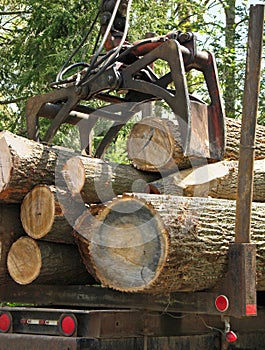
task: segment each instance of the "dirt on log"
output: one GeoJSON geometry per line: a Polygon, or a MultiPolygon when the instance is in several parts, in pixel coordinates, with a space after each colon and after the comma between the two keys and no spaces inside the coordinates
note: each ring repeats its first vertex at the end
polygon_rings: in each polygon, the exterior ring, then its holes
{"type": "MultiPolygon", "coordinates": [[[[238,161],[221,161],[216,163],[204,165],[205,166],[179,171],[149,184],[150,187],[149,192],[151,193],[173,195],[180,195],[194,197],[198,196],[201,197],[208,197],[227,199],[237,199],[238,161]]],[[[261,202],[265,202],[265,159],[260,159],[254,161],[253,196],[253,201],[261,202]]]]}
{"type": "Polygon", "coordinates": [[[62,148],[46,146],[38,142],[33,141],[20,136],[15,135],[7,131],[0,132],[0,202],[7,202],[18,203],[22,201],[24,197],[35,185],[42,184],[54,184],[56,180],[57,184],[64,184],[63,178],[61,175],[61,167],[66,161],[66,160],[75,155],[74,151],[69,151],[62,148]]]}
{"type": "MultiPolygon", "coordinates": [[[[181,137],[178,126],[174,121],[166,119],[154,118],[149,117],[142,120],[134,125],[128,138],[127,147],[128,156],[134,166],[138,169],[153,172],[172,172],[189,168],[193,166],[204,165],[208,162],[207,158],[190,157],[184,156],[183,150],[181,144],[181,137]]],[[[239,160],[239,150],[241,127],[241,120],[226,118],[226,145],[224,159],[231,160],[239,160]]],[[[257,124],[256,139],[256,150],[255,155],[257,159],[263,158],[265,153],[265,127],[257,124]]]]}
{"type": "MultiPolygon", "coordinates": [[[[82,234],[90,243],[87,250],[87,264],[91,264],[99,281],[106,286],[121,291],[130,292],[167,293],[179,291],[199,291],[216,287],[220,284],[227,271],[228,263],[228,245],[234,241],[235,201],[197,197],[193,198],[161,195],[138,194],[121,196],[108,203],[104,209],[100,211],[95,220],[82,229],[82,234]]],[[[252,240],[257,246],[257,290],[265,290],[265,240],[264,236],[265,224],[264,220],[265,210],[265,203],[253,203],[252,218],[252,240]]]]}
{"type": "Polygon", "coordinates": [[[113,198],[117,195],[127,192],[145,192],[148,187],[148,182],[158,179],[160,175],[138,171],[133,166],[122,164],[105,162],[99,159],[82,156],[77,156],[67,160],[63,168],[63,176],[70,192],[75,199],[85,203],[103,203],[113,198]]]}
{"type": "Polygon", "coordinates": [[[7,259],[7,265],[9,273],[12,279],[19,284],[26,285],[31,283],[42,284],[52,284],[56,285],[61,284],[88,284],[94,281],[88,273],[84,265],[81,261],[77,247],[74,245],[51,243],[42,241],[37,241],[27,236],[23,236],[13,243],[9,251],[7,259]]]}

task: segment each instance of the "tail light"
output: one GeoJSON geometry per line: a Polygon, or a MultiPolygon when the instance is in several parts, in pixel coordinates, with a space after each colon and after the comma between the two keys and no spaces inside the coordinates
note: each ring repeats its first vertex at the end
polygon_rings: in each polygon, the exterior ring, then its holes
{"type": "Polygon", "coordinates": [[[71,336],[75,336],[77,332],[77,321],[76,317],[72,314],[64,314],[60,317],[59,324],[59,330],[61,334],[61,335],[71,337],[71,336]]]}
{"type": "Polygon", "coordinates": [[[228,298],[224,295],[220,295],[216,298],[215,303],[216,308],[219,312],[223,312],[227,311],[227,310],[229,306],[229,302],[228,298]]]}
{"type": "Polygon", "coordinates": [[[230,330],[230,331],[226,333],[225,337],[227,342],[230,343],[232,343],[236,341],[237,340],[237,336],[234,332],[230,330]]]}
{"type": "Polygon", "coordinates": [[[8,312],[0,312],[0,333],[7,333],[11,330],[12,326],[12,317],[10,313],[8,312]]]}

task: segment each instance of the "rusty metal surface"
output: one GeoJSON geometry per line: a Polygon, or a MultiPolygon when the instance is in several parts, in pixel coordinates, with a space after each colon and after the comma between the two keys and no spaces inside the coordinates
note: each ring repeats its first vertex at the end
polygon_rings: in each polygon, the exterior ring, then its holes
{"type": "Polygon", "coordinates": [[[257,316],[256,291],[256,248],[254,244],[251,244],[251,213],[252,205],[253,177],[255,134],[256,127],[261,66],[261,60],[264,20],[264,6],[258,5],[250,7],[249,31],[248,36],[248,47],[246,67],[246,76],[243,101],[243,109],[241,133],[237,196],[236,207],[235,238],[235,243],[230,245],[228,272],[225,283],[225,291],[231,302],[231,304],[227,313],[236,317],[253,316],[257,316]]]}
{"type": "MultiPolygon", "coordinates": [[[[220,316],[185,314],[159,313],[123,310],[64,310],[35,308],[35,319],[47,313],[50,319],[55,318],[62,313],[74,313],[81,328],[77,337],[70,338],[44,335],[44,332],[38,335],[22,334],[0,334],[0,350],[19,348],[23,350],[51,349],[110,349],[143,349],[142,345],[147,344],[149,349],[170,349],[174,350],[183,349],[224,349],[221,345],[223,340],[221,335],[223,330],[223,325],[220,316]]],[[[231,325],[238,335],[238,340],[231,349],[264,349],[265,343],[265,309],[260,307],[258,317],[253,319],[251,324],[247,318],[238,319],[231,317],[231,325]]],[[[33,317],[34,311],[30,312],[31,308],[13,308],[23,316],[28,312],[28,316],[33,317]]],[[[224,341],[225,349],[230,349],[224,341]]],[[[6,309],[12,310],[12,307],[6,309]]]]}
{"type": "Polygon", "coordinates": [[[225,314],[234,317],[257,316],[256,293],[256,248],[255,244],[247,243],[249,244],[233,243],[229,249],[229,255],[228,272],[222,288],[221,287],[221,292],[227,296],[229,300],[229,307],[225,314]]]}
{"type": "Polygon", "coordinates": [[[218,314],[214,304],[215,297],[217,296],[216,292],[177,293],[173,293],[168,297],[156,295],[151,298],[149,295],[137,293],[138,294],[129,294],[119,292],[105,288],[93,286],[63,286],[35,285],[21,286],[11,282],[10,284],[0,288],[0,298],[1,302],[14,302],[26,304],[32,304],[45,306],[60,305],[67,305],[73,307],[94,307],[128,309],[143,309],[157,311],[162,311],[166,310],[172,312],[191,312],[203,314],[218,314]]]}
{"type": "MultiPolygon", "coordinates": [[[[50,349],[55,350],[77,350],[81,349],[80,346],[80,341],[76,338],[68,338],[47,336],[35,335],[5,334],[0,334],[0,350],[46,350],[50,349]]],[[[92,339],[86,342],[92,342],[92,339]]]]}
{"type": "Polygon", "coordinates": [[[235,242],[240,243],[249,243],[251,240],[250,230],[251,224],[251,209],[253,185],[254,148],[255,144],[255,133],[257,121],[257,113],[260,84],[261,61],[264,19],[264,5],[250,6],[249,34],[248,35],[248,48],[245,86],[244,90],[242,120],[242,126],[240,144],[240,151],[238,177],[238,187],[236,213],[235,242]]]}
{"type": "Polygon", "coordinates": [[[48,350],[46,349],[58,350],[136,350],[150,349],[155,350],[177,350],[181,349],[186,350],[194,349],[215,350],[220,350],[220,337],[218,333],[211,333],[209,334],[175,337],[156,337],[152,336],[148,337],[141,337],[113,339],[93,339],[81,338],[67,339],[56,337],[20,335],[7,335],[0,334],[0,350],[48,350]]]}

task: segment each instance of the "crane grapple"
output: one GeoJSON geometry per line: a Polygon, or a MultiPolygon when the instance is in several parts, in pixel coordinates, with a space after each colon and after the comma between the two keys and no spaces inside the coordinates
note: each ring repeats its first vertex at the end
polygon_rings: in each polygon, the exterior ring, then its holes
{"type": "Polygon", "coordinates": [[[123,126],[138,112],[146,102],[164,101],[172,111],[173,118],[179,127],[183,152],[186,156],[206,158],[212,160],[221,160],[224,154],[225,142],[224,109],[221,98],[216,65],[214,55],[207,51],[197,51],[196,36],[189,32],[173,31],[163,36],[146,38],[131,44],[127,42],[128,22],[128,17],[131,1],[109,1],[102,1],[101,8],[101,34],[103,38],[101,44],[89,63],[77,63],[64,68],[58,75],[56,80],[52,85],[53,89],[49,92],[29,99],[26,106],[27,127],[29,139],[40,140],[39,123],[39,117],[46,117],[52,119],[50,126],[41,141],[51,143],[62,123],[69,123],[76,124],[82,121],[81,146],[90,155],[101,158],[107,148],[123,126]],[[189,93],[186,75],[191,70],[201,71],[206,83],[209,96],[209,104],[189,93]],[[95,153],[91,155],[89,136],[95,124],[100,117],[113,121],[112,127],[108,130],[95,153]],[[89,103],[95,100],[102,100],[108,103],[109,108],[94,109],[89,103]],[[164,62],[168,69],[166,73],[158,75],[155,70],[157,60],[164,62]],[[74,68],[83,68],[80,72],[74,74],[67,78],[63,76],[74,68]],[[105,54],[100,53],[105,47],[105,54]]]}

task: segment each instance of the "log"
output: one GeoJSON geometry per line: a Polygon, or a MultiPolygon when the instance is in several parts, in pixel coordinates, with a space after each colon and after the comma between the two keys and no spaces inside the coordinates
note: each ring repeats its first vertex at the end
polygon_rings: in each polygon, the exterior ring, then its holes
{"type": "Polygon", "coordinates": [[[80,255],[85,265],[87,270],[92,277],[98,282],[97,276],[90,259],[89,251],[89,247],[91,239],[88,229],[95,221],[95,217],[101,210],[105,208],[104,204],[100,205],[93,205],[86,209],[80,216],[76,221],[74,227],[73,236],[78,247],[80,255]]]}
{"type": "Polygon", "coordinates": [[[42,184],[54,184],[56,180],[57,185],[64,184],[63,178],[61,175],[61,167],[65,162],[68,159],[74,155],[74,152],[58,147],[50,147],[28,139],[13,134],[7,131],[0,132],[0,202],[20,203],[24,197],[35,185],[42,184]]]}
{"type": "Polygon", "coordinates": [[[20,209],[19,205],[13,204],[0,204],[0,285],[6,285],[10,281],[10,277],[7,270],[7,256],[10,248],[14,241],[16,241],[20,236],[24,234],[24,231],[20,221],[20,209]]]}
{"type": "MultiPolygon", "coordinates": [[[[216,163],[210,164],[200,167],[179,171],[149,184],[150,187],[149,192],[151,193],[173,195],[194,196],[205,197],[209,196],[214,198],[231,199],[237,199],[238,161],[221,161],[216,163]]],[[[261,202],[265,202],[265,159],[260,159],[254,161],[254,173],[253,196],[253,201],[261,202]]]]}
{"type": "Polygon", "coordinates": [[[113,198],[117,195],[127,192],[146,192],[148,182],[152,181],[160,177],[160,175],[142,172],[129,165],[106,162],[98,159],[82,156],[76,156],[66,161],[66,162],[63,168],[63,176],[70,192],[75,199],[85,203],[103,203],[113,198]]]}
{"type": "Polygon", "coordinates": [[[73,230],[72,225],[75,220],[82,212],[82,205],[80,211],[76,210],[81,205],[74,202],[68,192],[63,189],[50,185],[38,185],[33,188],[25,197],[21,205],[21,213],[20,215],[22,224],[25,231],[32,239],[40,239],[52,242],[71,244],[74,244],[74,239],[72,235],[73,230]]]}
{"type": "MultiPolygon", "coordinates": [[[[181,291],[196,291],[207,290],[218,287],[226,275],[228,264],[228,252],[229,244],[234,241],[235,207],[235,201],[207,198],[170,196],[146,194],[132,194],[119,197],[110,202],[97,216],[97,220],[87,227],[87,238],[90,242],[88,258],[92,265],[98,279],[105,286],[124,292],[143,292],[163,294],[181,291]]],[[[257,246],[257,290],[265,290],[265,272],[264,268],[265,254],[265,220],[265,203],[253,203],[252,220],[252,240],[257,246]]],[[[84,237],[85,231],[83,227],[82,233],[84,237]]]]}
{"type": "Polygon", "coordinates": [[[189,158],[184,156],[181,144],[181,138],[178,126],[171,120],[148,117],[135,124],[132,129],[128,138],[127,145],[128,158],[131,159],[133,165],[138,169],[146,171],[161,172],[173,169],[177,170],[177,168],[182,169],[190,167],[190,163],[189,158]]]}
{"type": "Polygon", "coordinates": [[[74,245],[61,244],[39,241],[37,241],[27,236],[23,236],[13,243],[9,251],[7,261],[7,265],[10,276],[17,284],[26,285],[31,283],[42,284],[90,284],[93,280],[89,275],[82,262],[76,246],[74,245]]]}
{"type": "MultiPolygon", "coordinates": [[[[239,158],[240,135],[241,129],[241,120],[228,118],[226,120],[226,139],[227,137],[226,144],[225,159],[230,160],[238,160],[239,158]]],[[[256,126],[255,149],[255,159],[263,159],[265,154],[265,126],[261,125],[256,126]]]]}
{"type": "MultiPolygon", "coordinates": [[[[208,161],[206,158],[186,157],[183,153],[178,126],[172,120],[155,118],[145,118],[134,125],[128,138],[127,147],[128,156],[134,166],[138,169],[153,172],[175,172],[179,170],[201,165],[206,165],[208,161]]],[[[239,156],[239,149],[241,126],[240,120],[226,118],[226,146],[224,159],[231,160],[238,160],[239,156]]],[[[265,127],[258,124],[256,136],[256,159],[263,158],[265,153],[265,127]]]]}

